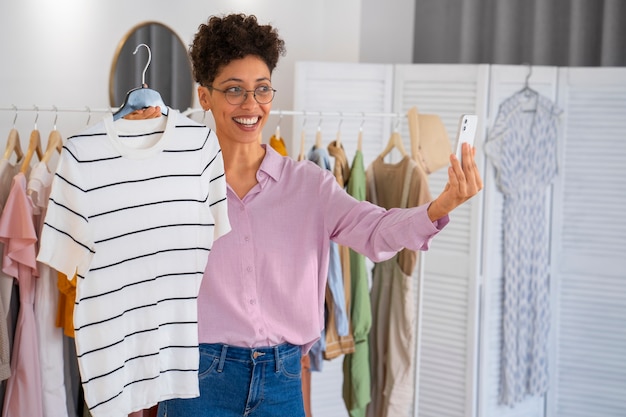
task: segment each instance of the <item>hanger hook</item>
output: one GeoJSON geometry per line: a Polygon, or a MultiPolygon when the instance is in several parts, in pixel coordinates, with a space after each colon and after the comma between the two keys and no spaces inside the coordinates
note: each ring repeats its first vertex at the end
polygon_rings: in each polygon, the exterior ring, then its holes
{"type": "Polygon", "coordinates": [[[88,111],[88,117],[86,125],[89,125],[91,117],[91,110],[89,106],[86,106],[86,110],[88,111]]]}
{"type": "Polygon", "coordinates": [[[15,110],[15,114],[13,122],[13,126],[15,129],[15,126],[18,114],[18,110],[17,106],[13,105],[12,104],[12,108],[15,110]]]}
{"type": "Polygon", "coordinates": [[[304,130],[306,123],[306,116],[307,118],[306,110],[303,110],[303,117],[302,130],[304,130]]]}
{"type": "Polygon", "coordinates": [[[321,111],[320,110],[319,115],[320,117],[317,128],[318,132],[321,131],[321,127],[323,119],[322,117],[323,115],[321,111]]]}
{"type": "Polygon", "coordinates": [[[396,123],[395,121],[394,131],[397,132],[399,131],[399,127],[401,122],[401,119],[399,115],[396,115],[396,123]]]}
{"type": "Polygon", "coordinates": [[[280,131],[280,125],[283,117],[283,113],[282,110],[278,110],[279,119],[278,119],[276,127],[276,132],[279,133],[280,131]]]}
{"type": "Polygon", "coordinates": [[[339,111],[340,119],[337,130],[339,132],[341,131],[341,127],[343,122],[343,112],[339,111]]]}
{"type": "Polygon", "coordinates": [[[56,106],[54,105],[52,106],[55,112],[55,116],[53,124],[53,130],[56,130],[57,128],[58,110],[56,106]]]}
{"type": "Polygon", "coordinates": [[[34,128],[36,131],[37,127],[37,123],[39,115],[39,108],[35,105],[34,104],[34,108],[36,112],[36,115],[34,123],[34,128]]]}
{"type": "Polygon", "coordinates": [[[143,70],[142,75],[142,87],[147,87],[147,85],[145,82],[145,75],[148,68],[151,62],[151,51],[149,47],[149,46],[144,43],[138,44],[133,53],[134,56],[138,51],[140,46],[145,46],[148,52],[148,60],[143,70]]]}
{"type": "Polygon", "coordinates": [[[529,80],[531,76],[532,72],[532,65],[528,64],[528,70],[525,81],[525,88],[529,88],[529,80]]]}
{"type": "Polygon", "coordinates": [[[360,132],[361,130],[362,132],[363,128],[365,121],[365,112],[362,112],[362,119],[359,129],[360,132]]]}

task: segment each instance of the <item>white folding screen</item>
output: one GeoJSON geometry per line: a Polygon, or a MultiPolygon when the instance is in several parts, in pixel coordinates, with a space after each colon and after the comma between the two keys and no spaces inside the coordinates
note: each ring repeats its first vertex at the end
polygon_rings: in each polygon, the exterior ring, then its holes
{"type": "MultiPolygon", "coordinates": [[[[418,336],[418,351],[419,365],[417,369],[416,415],[427,417],[471,417],[475,407],[475,385],[477,369],[478,307],[479,275],[478,249],[480,240],[480,217],[481,199],[477,198],[457,209],[451,216],[451,223],[435,238],[429,251],[422,254],[423,265],[421,277],[416,270],[415,277],[422,290],[419,307],[418,336]]],[[[481,121],[486,111],[486,98],[488,75],[488,65],[396,65],[394,81],[394,110],[406,114],[409,108],[416,106],[421,114],[439,114],[445,126],[453,146],[455,145],[459,116],[464,113],[476,113],[481,121]]],[[[433,198],[442,191],[447,181],[447,170],[443,169],[429,175],[429,184],[433,198]]],[[[479,147],[484,126],[481,122],[477,136],[479,147]]]]}
{"type": "Polygon", "coordinates": [[[559,103],[563,110],[563,139],[560,149],[560,174],[555,189],[553,218],[552,269],[555,286],[553,293],[554,317],[554,370],[548,400],[548,417],[626,417],[626,216],[623,211],[626,206],[626,68],[560,68],[559,73],[559,103]]]}

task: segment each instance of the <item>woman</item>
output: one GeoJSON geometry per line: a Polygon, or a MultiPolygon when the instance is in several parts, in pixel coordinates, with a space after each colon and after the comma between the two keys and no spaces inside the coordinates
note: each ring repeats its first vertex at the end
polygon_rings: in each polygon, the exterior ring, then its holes
{"type": "Polygon", "coordinates": [[[429,204],[417,208],[385,210],[366,202],[358,202],[339,187],[333,175],[309,162],[300,162],[281,156],[270,147],[259,143],[258,138],[269,116],[274,93],[271,76],[280,55],[284,53],[284,43],[273,26],[259,24],[254,16],[236,15],[213,17],[199,27],[190,50],[200,105],[213,115],[223,157],[228,187],[228,208],[232,231],[214,242],[199,295],[200,398],[167,400],[159,405],[159,416],[304,416],[300,380],[301,357],[319,338],[324,325],[324,293],[328,269],[330,240],[351,247],[376,262],[390,258],[401,249],[426,250],[431,238],[447,224],[449,212],[482,189],[482,182],[474,161],[474,150],[466,146],[463,151],[463,165],[451,154],[448,183],[443,192],[429,204]]]}

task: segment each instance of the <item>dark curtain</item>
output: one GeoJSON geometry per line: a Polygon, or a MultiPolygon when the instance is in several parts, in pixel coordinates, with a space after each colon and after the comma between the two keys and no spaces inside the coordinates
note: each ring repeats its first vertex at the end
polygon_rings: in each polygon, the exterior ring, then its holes
{"type": "Polygon", "coordinates": [[[477,63],[518,65],[523,64],[561,66],[626,66],[626,1],[622,0],[416,0],[413,63],[477,63]]]}

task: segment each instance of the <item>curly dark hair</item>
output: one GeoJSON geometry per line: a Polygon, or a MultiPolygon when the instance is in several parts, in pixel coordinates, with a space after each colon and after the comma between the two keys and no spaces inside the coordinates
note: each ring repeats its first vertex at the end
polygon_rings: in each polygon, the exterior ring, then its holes
{"type": "Polygon", "coordinates": [[[205,24],[201,24],[189,48],[193,69],[194,78],[200,85],[207,86],[211,85],[221,68],[234,60],[251,55],[257,56],[267,64],[271,74],[276,66],[280,55],[285,55],[285,47],[284,42],[278,35],[277,30],[270,25],[260,25],[255,15],[235,14],[223,16],[211,16],[205,24]]]}

